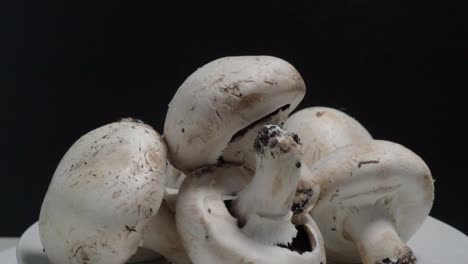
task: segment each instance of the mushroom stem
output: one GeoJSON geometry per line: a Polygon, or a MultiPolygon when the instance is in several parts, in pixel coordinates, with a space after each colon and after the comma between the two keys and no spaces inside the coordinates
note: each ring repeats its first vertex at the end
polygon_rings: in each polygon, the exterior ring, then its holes
{"type": "Polygon", "coordinates": [[[238,198],[234,205],[234,213],[238,219],[241,227],[244,234],[257,241],[266,244],[282,244],[291,243],[292,239],[296,236],[297,231],[291,221],[292,214],[291,209],[294,196],[300,175],[300,158],[301,156],[299,138],[295,134],[288,132],[275,125],[267,125],[261,129],[255,141],[256,159],[257,159],[255,176],[245,189],[238,193],[238,198]]]}
{"type": "Polygon", "coordinates": [[[362,218],[362,214],[353,217],[347,223],[346,228],[346,234],[355,242],[362,260],[364,264],[416,264],[416,258],[412,251],[401,239],[398,235],[393,224],[390,220],[383,218],[378,218],[368,222],[362,218]]]}
{"type": "Polygon", "coordinates": [[[163,256],[172,263],[179,264],[187,264],[191,263],[181,242],[176,226],[174,213],[169,208],[163,200],[160,208],[157,213],[157,214],[152,220],[145,231],[144,239],[142,247],[153,251],[163,256]]]}

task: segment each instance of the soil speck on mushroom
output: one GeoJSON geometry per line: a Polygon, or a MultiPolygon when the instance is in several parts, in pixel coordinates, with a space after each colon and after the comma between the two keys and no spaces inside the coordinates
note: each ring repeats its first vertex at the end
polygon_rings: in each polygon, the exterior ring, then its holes
{"type": "Polygon", "coordinates": [[[298,188],[295,195],[291,209],[294,214],[299,214],[303,213],[305,209],[309,206],[310,202],[314,195],[314,192],[312,188],[298,188]]]}
{"type": "Polygon", "coordinates": [[[369,160],[367,161],[359,161],[358,164],[358,168],[360,168],[363,166],[361,165],[372,164],[376,164],[380,162],[377,160],[369,160]]]}
{"type": "Polygon", "coordinates": [[[325,113],[325,111],[318,111],[317,113],[316,111],[316,116],[319,117],[323,116],[325,113]]]}

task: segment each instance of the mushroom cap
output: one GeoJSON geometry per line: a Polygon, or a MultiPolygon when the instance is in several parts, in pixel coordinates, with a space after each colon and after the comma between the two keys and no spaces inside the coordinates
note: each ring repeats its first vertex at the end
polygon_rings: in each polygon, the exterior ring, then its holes
{"type": "Polygon", "coordinates": [[[343,112],[336,109],[325,107],[310,107],[299,111],[290,116],[284,125],[284,129],[298,134],[301,139],[304,161],[309,166],[338,148],[351,144],[365,143],[371,141],[372,137],[369,133],[360,123],[350,116],[343,112]]]}
{"type": "Polygon", "coordinates": [[[164,127],[164,134],[174,166],[186,172],[210,164],[216,164],[221,155],[225,161],[235,163],[243,163],[247,161],[255,161],[252,143],[258,131],[265,122],[278,123],[282,122],[299,103],[305,95],[305,83],[295,68],[285,61],[278,58],[267,56],[240,56],[221,58],[204,65],[187,78],[178,90],[169,105],[164,127]],[[256,130],[249,134],[248,129],[256,130]],[[229,151],[228,144],[233,151],[229,151]]]}
{"type": "Polygon", "coordinates": [[[67,152],[57,167],[42,205],[39,220],[39,230],[42,243],[51,262],[56,264],[71,263],[91,263],[110,264],[125,263],[136,251],[148,222],[157,212],[163,198],[166,168],[167,149],[159,134],[145,124],[128,119],[103,126],[90,132],[79,139],[67,152]]]}
{"type": "Polygon", "coordinates": [[[314,247],[313,251],[300,254],[285,248],[260,243],[250,239],[242,233],[235,218],[229,212],[223,200],[223,196],[236,194],[245,187],[253,176],[253,172],[245,166],[237,166],[225,164],[221,167],[211,166],[202,168],[193,172],[184,182],[180,190],[176,208],[176,224],[187,252],[194,264],[201,263],[226,263],[230,264],[247,263],[303,263],[313,264],[326,263],[323,242],[319,231],[311,217],[307,215],[298,219],[297,224],[304,226],[308,235],[310,243],[314,247]]]}
{"type": "MultiPolygon", "coordinates": [[[[397,233],[403,241],[407,241],[415,233],[429,213],[434,199],[434,189],[433,180],[429,169],[422,159],[412,152],[399,144],[386,141],[377,140],[367,143],[346,146],[336,150],[326,157],[315,163],[311,168],[312,175],[320,184],[321,190],[318,200],[311,214],[318,224],[325,240],[327,253],[330,260],[346,263],[354,263],[360,261],[358,250],[347,234],[346,221],[352,216],[358,215],[366,210],[372,212],[371,218],[375,219],[384,218],[392,223],[397,233]]],[[[363,220],[361,225],[366,225],[367,220],[363,220]]]]}
{"type": "Polygon", "coordinates": [[[341,111],[332,108],[324,107],[311,107],[299,111],[291,115],[285,123],[284,128],[289,131],[296,133],[301,140],[303,156],[302,162],[306,165],[302,167],[301,175],[295,197],[293,211],[298,214],[303,213],[307,213],[312,209],[316,202],[320,189],[319,184],[314,180],[313,176],[310,172],[309,167],[322,158],[325,157],[338,148],[351,144],[357,144],[372,141],[372,137],[368,132],[358,121],[341,111]]]}

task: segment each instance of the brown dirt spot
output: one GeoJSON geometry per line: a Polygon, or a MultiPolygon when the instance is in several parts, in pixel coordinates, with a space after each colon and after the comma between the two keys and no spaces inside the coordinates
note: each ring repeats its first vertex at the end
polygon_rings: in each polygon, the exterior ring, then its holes
{"type": "Polygon", "coordinates": [[[320,112],[316,112],[316,114],[315,114],[317,118],[319,118],[325,114],[325,111],[318,111],[320,112]]]}
{"type": "Polygon", "coordinates": [[[148,164],[150,164],[150,166],[154,165],[156,167],[161,167],[161,166],[166,163],[162,161],[160,156],[155,149],[151,148],[145,155],[145,158],[148,164]]]}

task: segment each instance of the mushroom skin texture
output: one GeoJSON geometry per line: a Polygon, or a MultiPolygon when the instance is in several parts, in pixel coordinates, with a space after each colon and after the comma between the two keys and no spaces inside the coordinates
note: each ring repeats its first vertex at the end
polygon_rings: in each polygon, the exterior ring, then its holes
{"type": "Polygon", "coordinates": [[[349,145],[336,150],[324,158],[313,164],[311,171],[314,178],[320,183],[321,191],[317,202],[310,215],[315,219],[323,235],[326,244],[327,258],[334,263],[357,263],[361,261],[365,264],[411,264],[416,263],[416,258],[411,250],[405,243],[418,229],[428,215],[433,203],[434,195],[433,179],[429,169],[422,159],[412,152],[401,145],[392,142],[375,140],[369,143],[349,145]]]}
{"type": "Polygon", "coordinates": [[[313,250],[302,254],[274,245],[268,245],[255,241],[244,234],[238,226],[237,219],[232,216],[225,205],[223,197],[237,193],[244,188],[251,180],[253,173],[249,168],[244,165],[223,164],[222,166],[210,166],[199,169],[191,173],[184,182],[180,190],[176,208],[176,224],[187,252],[194,264],[216,263],[237,264],[241,263],[274,264],[295,263],[314,264],[326,264],[323,240],[315,223],[309,215],[294,218],[296,224],[304,227],[313,250]]]}
{"type": "Polygon", "coordinates": [[[166,171],[167,149],[160,135],[149,126],[131,119],[123,120],[100,127],[81,137],[67,152],[60,162],[54,174],[43,202],[39,219],[39,230],[41,241],[51,263],[58,264],[68,263],[73,264],[93,263],[108,264],[123,264],[135,253],[143,238],[143,234],[149,223],[156,214],[163,199],[166,171]]]}
{"type": "MultiPolygon", "coordinates": [[[[164,197],[160,207],[156,215],[152,219],[144,233],[143,243],[140,248],[150,250],[171,263],[178,264],[190,264],[191,262],[182,243],[175,224],[175,205],[177,198],[179,189],[186,176],[185,174],[173,167],[169,161],[167,161],[166,184],[164,192],[164,197]]],[[[152,258],[142,258],[141,261],[147,261],[154,260],[154,257],[150,256],[152,258]]]]}
{"type": "Polygon", "coordinates": [[[350,116],[339,110],[327,107],[310,107],[299,111],[291,115],[284,124],[284,129],[296,133],[301,138],[303,155],[304,160],[309,166],[326,156],[335,150],[346,145],[364,143],[374,140],[370,134],[360,123],[350,116]]]}
{"type": "Polygon", "coordinates": [[[172,166],[169,161],[167,162],[166,183],[164,193],[164,197],[160,207],[156,215],[152,218],[145,231],[143,241],[139,248],[142,254],[137,256],[133,256],[131,260],[135,262],[153,261],[154,260],[163,258],[171,263],[178,264],[190,264],[191,262],[183,246],[175,224],[175,205],[178,194],[178,190],[186,176],[186,175],[172,166]],[[146,254],[149,256],[144,256],[143,253],[148,253],[148,251],[155,254],[146,254]]]}
{"type": "Polygon", "coordinates": [[[205,165],[215,164],[221,161],[241,164],[246,163],[250,168],[255,169],[255,152],[253,148],[253,142],[258,132],[265,123],[281,124],[299,103],[305,95],[305,84],[297,70],[289,63],[281,59],[269,56],[239,56],[221,58],[204,65],[187,78],[175,94],[169,105],[164,127],[164,134],[174,166],[186,173],[205,165]]]}
{"type": "Polygon", "coordinates": [[[164,195],[164,201],[166,205],[167,205],[171,212],[175,213],[175,206],[179,189],[183,182],[187,176],[181,171],[177,169],[169,162],[167,164],[167,169],[166,185],[164,195]]]}
{"type": "Polygon", "coordinates": [[[181,170],[176,169],[168,160],[167,165],[166,188],[167,187],[173,189],[179,189],[182,184],[182,183],[186,177],[186,173],[185,175],[181,170]]]}
{"type": "Polygon", "coordinates": [[[176,227],[174,213],[170,210],[165,201],[163,201],[155,217],[153,217],[146,230],[145,230],[143,243],[142,247],[153,251],[163,256],[167,260],[174,264],[190,264],[191,262],[182,243],[176,227]]]}
{"type": "Polygon", "coordinates": [[[295,214],[308,213],[313,207],[318,197],[321,188],[313,178],[312,173],[307,169],[322,158],[327,156],[335,150],[346,145],[365,143],[374,140],[369,133],[360,123],[350,116],[339,110],[327,107],[310,107],[299,111],[291,115],[284,124],[284,129],[296,133],[301,138],[303,157],[302,162],[306,165],[303,169],[294,200],[293,211],[295,214]]]}

